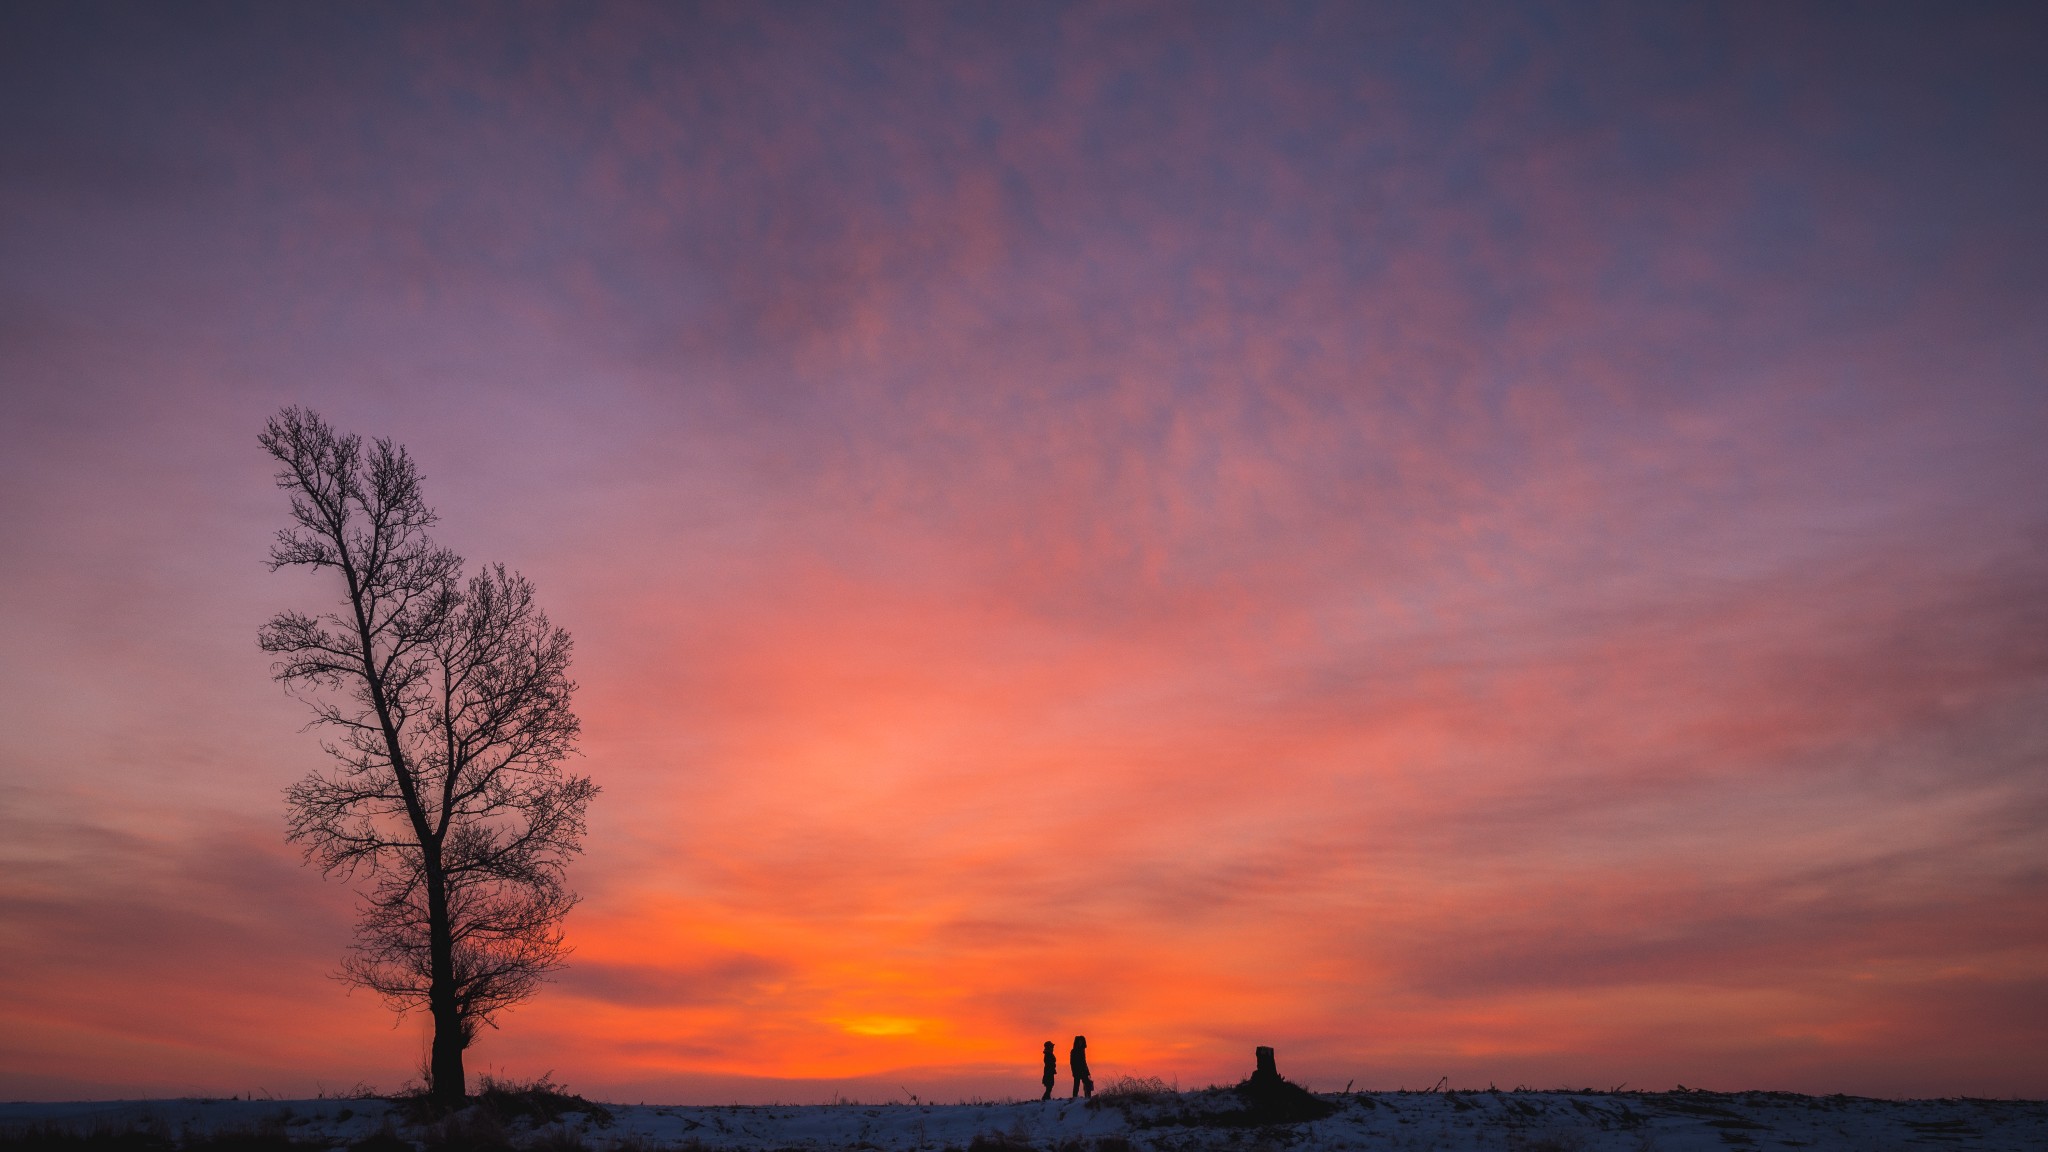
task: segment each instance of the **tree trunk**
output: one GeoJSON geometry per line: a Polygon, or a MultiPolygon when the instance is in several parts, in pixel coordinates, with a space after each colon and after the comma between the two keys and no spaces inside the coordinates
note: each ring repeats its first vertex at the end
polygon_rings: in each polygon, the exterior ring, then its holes
{"type": "Polygon", "coordinates": [[[426,868],[428,894],[431,974],[428,1003],[434,1026],[430,1071],[432,1097],[445,1104],[460,1104],[467,1098],[463,1054],[465,1046],[463,1023],[456,999],[453,971],[452,934],[444,875],[430,852],[426,868]]]}
{"type": "Polygon", "coordinates": [[[450,1003],[433,1009],[434,1033],[432,1052],[432,1095],[436,1100],[450,1104],[460,1104],[467,1099],[463,1052],[462,1026],[458,1010],[450,1003]]]}

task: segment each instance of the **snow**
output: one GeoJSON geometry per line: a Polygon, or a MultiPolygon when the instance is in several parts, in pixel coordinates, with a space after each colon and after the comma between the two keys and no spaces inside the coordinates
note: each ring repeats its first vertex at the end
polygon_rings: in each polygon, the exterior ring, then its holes
{"type": "MultiPolygon", "coordinates": [[[[1964,1099],[1901,1101],[1779,1093],[1391,1092],[1324,1096],[1339,1109],[1324,1121],[1267,1127],[1225,1126],[1238,1104],[1228,1089],[1093,1101],[844,1104],[792,1106],[608,1105],[609,1118],[577,1112],[542,1128],[520,1119],[506,1126],[512,1144],[583,1145],[590,1149],[870,1150],[1103,1152],[1244,1149],[1520,1150],[1524,1152],[1668,1152],[1787,1149],[1840,1150],[1952,1148],[2036,1152],[2048,1148],[2048,1102],[1964,1099]]],[[[342,1147],[386,1130],[421,1147],[437,1142],[431,1126],[408,1124],[393,1104],[381,1099],[196,1100],[0,1104],[0,1137],[36,1129],[82,1133],[148,1130],[184,1140],[235,1133],[282,1136],[296,1143],[342,1147]]]]}

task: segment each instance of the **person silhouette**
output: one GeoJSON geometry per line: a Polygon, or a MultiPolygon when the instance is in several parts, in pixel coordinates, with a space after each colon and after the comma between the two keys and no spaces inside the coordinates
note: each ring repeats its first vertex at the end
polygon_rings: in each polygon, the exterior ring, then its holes
{"type": "Polygon", "coordinates": [[[1085,1036],[1077,1035],[1069,1055],[1070,1069],[1074,1078],[1073,1096],[1079,1096],[1083,1094],[1092,1099],[1092,1081],[1087,1062],[1086,1046],[1087,1042],[1085,1036]]]}
{"type": "Polygon", "coordinates": [[[1057,1079],[1057,1059],[1054,1041],[1045,1041],[1043,1049],[1043,1077],[1044,1093],[1041,1100],[1049,1100],[1057,1079]]]}

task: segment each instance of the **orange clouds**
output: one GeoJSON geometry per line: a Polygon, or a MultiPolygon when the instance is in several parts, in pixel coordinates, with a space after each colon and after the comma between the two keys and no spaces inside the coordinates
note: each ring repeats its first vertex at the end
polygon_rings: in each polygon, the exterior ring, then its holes
{"type": "MultiPolygon", "coordinates": [[[[2008,621],[2028,576],[1996,573],[1951,602],[1901,561],[1875,599],[1831,571],[1642,604],[1552,606],[1559,617],[1477,637],[1449,625],[1390,643],[1164,606],[1090,629],[981,600],[1002,585],[900,594],[895,576],[777,579],[767,620],[711,627],[689,646],[699,676],[667,694],[707,750],[670,786],[663,833],[638,837],[646,864],[699,895],[669,908],[638,884],[604,897],[615,906],[652,908],[642,927],[585,920],[586,949],[618,947],[650,971],[700,972],[690,938],[731,949],[740,972],[774,971],[730,992],[718,968],[701,979],[728,996],[718,1024],[688,1028],[730,1038],[716,1070],[837,1079],[889,1064],[998,1063],[1042,1032],[1114,1036],[1114,1064],[1217,1079],[1248,1037],[1284,1035],[1310,1069],[1369,1059],[1391,1070],[1426,1053],[1460,1067],[1555,1067],[1558,1052],[1642,1051],[1652,1036],[1703,1028],[1700,1044],[1768,1062],[1753,1045],[1788,1028],[1804,1044],[1852,1048],[1868,996],[1916,997],[1930,987],[1908,956],[2028,894],[2018,825],[1990,823],[2018,783],[1997,769],[1951,777],[1944,796],[1910,801],[1917,777],[1872,775],[1884,742],[1907,763],[1927,755],[1925,702],[1985,677],[2013,691],[2043,656],[2024,627],[2004,649],[1980,636],[1977,613],[2008,621]],[[1899,966],[1875,988],[1838,995],[1824,988],[1877,958],[1899,966]],[[1956,883],[1983,893],[1957,907],[1956,883]]],[[[1992,981],[2034,980],[2026,929],[1981,936],[1967,947],[1992,981]]],[[[710,1071],[703,1062],[650,1058],[634,1079],[710,1071]]],[[[1311,606],[1267,604],[1282,619],[1311,606]]]]}

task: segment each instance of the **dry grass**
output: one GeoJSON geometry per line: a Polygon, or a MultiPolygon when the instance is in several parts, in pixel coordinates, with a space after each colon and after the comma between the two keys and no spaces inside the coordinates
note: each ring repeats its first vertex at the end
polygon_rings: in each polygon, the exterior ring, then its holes
{"type": "Polygon", "coordinates": [[[1121,1099],[1133,1102],[1149,1102],[1179,1097],[1177,1086],[1156,1077],[1140,1077],[1125,1075],[1108,1083],[1096,1093],[1097,1097],[1115,1102],[1121,1099]]]}

